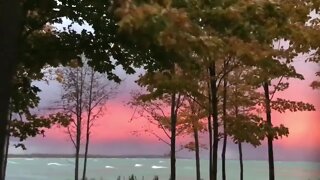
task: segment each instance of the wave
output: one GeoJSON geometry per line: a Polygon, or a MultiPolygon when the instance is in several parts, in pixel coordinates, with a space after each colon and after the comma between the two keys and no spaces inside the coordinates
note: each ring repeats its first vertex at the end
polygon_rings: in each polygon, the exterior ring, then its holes
{"type": "Polygon", "coordinates": [[[73,159],[66,159],[66,162],[69,164],[75,164],[75,160],[73,159]]]}
{"type": "Polygon", "coordinates": [[[159,169],[166,168],[168,167],[162,166],[156,166],[154,165],[150,168],[155,169],[159,169]]]}
{"type": "Polygon", "coordinates": [[[105,166],[105,168],[109,169],[113,169],[115,167],[111,166],[105,166]]]}
{"type": "Polygon", "coordinates": [[[164,163],[165,161],[160,160],[159,163],[164,163]]]}
{"type": "Polygon", "coordinates": [[[18,162],[12,161],[8,161],[9,164],[20,164],[18,162]]]}
{"type": "Polygon", "coordinates": [[[35,159],[32,158],[26,158],[24,160],[30,161],[35,159]]]}
{"type": "Polygon", "coordinates": [[[141,164],[135,164],[134,167],[141,167],[143,165],[141,164]]]}
{"type": "Polygon", "coordinates": [[[51,166],[51,165],[58,166],[63,166],[63,164],[58,163],[54,162],[53,163],[49,163],[46,165],[51,166]]]}

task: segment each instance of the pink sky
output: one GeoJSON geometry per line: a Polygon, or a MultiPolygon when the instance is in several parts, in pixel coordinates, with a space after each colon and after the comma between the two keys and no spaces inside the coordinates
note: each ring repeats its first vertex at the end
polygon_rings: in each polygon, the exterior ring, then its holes
{"type": "MultiPolygon", "coordinates": [[[[96,154],[164,154],[169,152],[169,147],[164,143],[159,141],[151,135],[142,133],[140,136],[133,135],[133,131],[141,129],[149,125],[146,120],[141,119],[130,122],[134,110],[129,107],[126,104],[130,96],[129,93],[131,89],[138,88],[133,82],[134,77],[129,77],[119,88],[121,91],[118,96],[107,103],[107,111],[103,117],[97,121],[92,138],[91,149],[91,153],[96,154]]],[[[274,124],[283,124],[289,128],[290,133],[289,137],[275,141],[275,152],[288,152],[293,151],[292,156],[297,156],[306,157],[311,160],[313,155],[320,157],[320,110],[314,112],[306,112],[286,113],[282,114],[273,112],[272,116],[274,124]],[[299,148],[302,152],[297,151],[299,148]]],[[[314,78],[314,72],[317,70],[315,65],[310,64],[306,66],[303,62],[296,62],[297,72],[303,72],[306,80],[302,81],[291,81],[290,87],[287,91],[278,93],[276,96],[293,100],[303,101],[313,103],[317,109],[320,109],[320,90],[313,90],[308,86],[314,78]]],[[[40,137],[29,139],[26,143],[28,150],[22,153],[72,153],[73,151],[71,143],[63,129],[56,128],[47,131],[45,138],[40,137]]],[[[47,98],[47,102],[56,98],[60,92],[51,88],[54,83],[49,86],[42,84],[43,90],[41,96],[45,98],[45,95],[50,94],[47,98]]],[[[11,153],[21,153],[21,150],[11,148],[11,153]]],[[[260,151],[262,148],[255,149],[248,147],[249,151],[260,151]]],[[[229,152],[236,152],[235,148],[230,147],[229,152]]],[[[207,138],[203,137],[202,143],[207,143],[207,138]]],[[[229,158],[233,158],[237,155],[230,155],[229,158]]],[[[265,154],[260,156],[265,158],[265,154]]],[[[207,154],[204,150],[203,154],[207,154]]],[[[276,157],[282,158],[276,155],[276,157]]]]}

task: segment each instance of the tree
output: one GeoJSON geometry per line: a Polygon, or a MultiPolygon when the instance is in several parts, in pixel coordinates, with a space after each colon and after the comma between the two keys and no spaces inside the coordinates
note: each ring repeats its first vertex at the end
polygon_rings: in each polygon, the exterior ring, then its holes
{"type": "Polygon", "coordinates": [[[204,147],[206,146],[200,144],[199,139],[199,132],[201,132],[205,130],[205,124],[200,120],[203,120],[208,114],[208,113],[205,108],[204,110],[193,97],[190,98],[190,97],[185,100],[188,101],[184,103],[183,108],[181,111],[180,118],[183,124],[186,134],[192,134],[194,139],[195,140],[185,145],[186,148],[190,150],[195,151],[196,167],[196,178],[197,180],[201,180],[201,176],[200,157],[200,147],[204,147]]]}
{"type": "Polygon", "coordinates": [[[47,115],[41,115],[41,112],[36,112],[35,110],[39,103],[40,99],[37,94],[37,93],[41,91],[39,88],[34,85],[30,85],[32,81],[36,80],[40,81],[41,80],[45,81],[46,79],[43,73],[34,73],[29,70],[19,66],[14,76],[13,88],[11,98],[10,96],[9,118],[8,117],[9,122],[8,131],[9,135],[7,136],[5,157],[4,172],[3,180],[5,177],[6,165],[7,153],[8,155],[9,141],[10,137],[19,138],[19,143],[13,145],[17,147],[16,148],[20,147],[25,150],[26,148],[23,142],[29,137],[34,137],[38,135],[42,135],[45,136],[45,130],[57,125],[60,126],[67,126],[70,118],[68,115],[61,113],[54,113],[52,112],[47,115]]]}
{"type": "MultiPolygon", "coordinates": [[[[201,63],[209,70],[210,80],[211,110],[213,121],[213,135],[212,164],[210,179],[215,180],[217,177],[217,152],[219,136],[218,130],[217,85],[217,60],[225,58],[226,55],[231,54],[244,64],[259,68],[263,67],[270,70],[267,72],[268,76],[258,74],[256,75],[266,77],[260,81],[260,86],[264,82],[269,84],[272,79],[282,77],[273,75],[281,73],[292,74],[292,66],[287,64],[299,53],[305,53],[318,48],[315,41],[311,40],[311,36],[316,36],[314,29],[305,26],[306,20],[311,9],[318,9],[320,5],[313,1],[304,2],[298,1],[283,1],[279,2],[263,1],[246,2],[238,1],[190,1],[159,1],[155,2],[143,1],[125,1],[117,13],[121,18],[119,24],[120,28],[120,32],[129,35],[134,33],[136,36],[132,37],[128,37],[129,41],[136,42],[137,46],[150,47],[150,51],[159,51],[165,49],[164,54],[177,54],[183,57],[184,62],[173,60],[180,65],[194,59],[189,57],[202,57],[203,61],[201,63]],[[276,50],[273,46],[274,41],[286,39],[290,42],[288,49],[276,50]],[[277,63],[279,59],[285,59],[286,63],[277,63]],[[302,8],[297,8],[297,4],[300,4],[302,8]],[[307,37],[306,41],[300,37],[307,37]],[[223,51],[226,47],[229,51],[223,51]]],[[[272,125],[269,123],[268,128],[264,131],[271,131],[272,125]]],[[[271,157],[270,162],[270,177],[272,176],[272,172],[271,157]]],[[[271,138],[270,132],[268,137],[271,138]]]]}
{"type": "MultiPolygon", "coordinates": [[[[171,132],[170,134],[171,129],[170,120],[170,111],[169,111],[171,104],[170,96],[165,95],[162,99],[151,100],[143,98],[149,94],[139,93],[132,94],[132,101],[128,102],[130,106],[135,109],[135,111],[131,119],[132,120],[141,118],[146,119],[149,123],[149,125],[142,128],[141,132],[150,134],[169,146],[170,146],[171,132]],[[163,133],[161,134],[156,132],[149,126],[150,124],[153,126],[161,129],[163,133]]],[[[179,126],[183,125],[179,121],[176,126],[178,130],[175,136],[181,136],[183,128],[179,126]]],[[[133,132],[135,135],[139,135],[140,131],[137,130],[133,132]]]]}
{"type": "Polygon", "coordinates": [[[195,76],[191,76],[190,72],[185,72],[176,65],[176,74],[170,74],[169,71],[157,72],[151,72],[141,76],[138,82],[140,85],[145,86],[148,93],[146,94],[138,94],[134,96],[134,101],[129,104],[135,107],[135,112],[139,113],[140,117],[147,117],[150,123],[155,125],[162,129],[166,136],[171,140],[169,142],[160,136],[151,131],[147,130],[145,131],[150,132],[160,140],[171,146],[173,133],[169,134],[172,130],[171,116],[172,108],[169,112],[169,107],[172,107],[172,100],[173,96],[166,92],[173,91],[172,88],[177,92],[177,100],[175,103],[177,107],[177,121],[175,126],[176,132],[176,136],[187,134],[193,134],[194,141],[183,146],[183,147],[191,150],[195,150],[196,160],[197,178],[200,179],[200,158],[199,153],[200,145],[198,132],[204,129],[203,124],[199,122],[207,113],[203,112],[203,104],[199,104],[202,100],[207,99],[201,93],[204,88],[199,89],[201,85],[195,76]]]}
{"type": "Polygon", "coordinates": [[[1,40],[0,45],[0,82],[1,82],[0,89],[0,176],[2,179],[5,175],[5,161],[6,148],[8,132],[8,120],[9,112],[8,114],[9,105],[9,101],[11,94],[12,84],[12,79],[15,70],[18,57],[18,50],[19,36],[21,27],[20,22],[21,20],[19,16],[21,14],[19,5],[19,1],[1,1],[0,12],[0,36],[1,40]],[[5,17],[11,17],[9,18],[5,17]]]}
{"type": "MultiPolygon", "coordinates": [[[[51,0],[47,1],[31,0],[27,0],[22,2],[14,0],[15,1],[1,1],[0,28],[1,43],[0,56],[1,77],[0,100],[0,126],[2,129],[0,131],[0,176],[3,177],[4,173],[4,163],[5,141],[7,134],[9,98],[11,94],[14,73],[18,66],[22,66],[36,73],[40,71],[46,65],[56,66],[60,63],[64,64],[74,58],[78,55],[83,53],[92,60],[90,63],[96,70],[107,73],[109,79],[120,80],[112,71],[117,65],[121,65],[129,74],[134,72],[132,66],[134,58],[147,59],[145,55],[140,56],[134,48],[130,50],[126,48],[122,38],[116,35],[118,27],[115,22],[114,15],[112,11],[112,2],[108,1],[96,1],[92,2],[84,1],[59,1],[51,0]],[[82,25],[86,23],[93,29],[93,33],[84,29],[79,33],[72,28],[72,24],[78,24],[82,25]],[[57,24],[61,24],[64,18],[71,20],[71,25],[62,30],[58,30],[52,27],[57,24]]],[[[141,63],[137,62],[134,64],[138,65],[141,63]]]]}
{"type": "Polygon", "coordinates": [[[177,126],[179,125],[178,116],[178,112],[182,102],[181,101],[182,95],[178,91],[174,89],[170,86],[173,81],[177,80],[173,77],[176,77],[175,70],[170,70],[168,71],[147,73],[138,80],[139,85],[144,86],[148,90],[148,94],[141,95],[138,99],[143,102],[148,102],[157,101],[159,98],[165,101],[159,104],[156,104],[156,109],[151,109],[150,113],[153,118],[157,121],[159,125],[170,139],[170,143],[166,143],[170,146],[170,179],[175,180],[176,178],[176,138],[179,133],[177,130],[177,126]],[[163,109],[159,108],[163,103],[168,105],[169,113],[165,113],[163,109]],[[170,135],[166,132],[166,129],[169,129],[170,135]],[[159,109],[161,114],[159,115],[159,109]]]}
{"type": "MultiPolygon", "coordinates": [[[[123,3],[121,7],[118,10],[117,14],[122,18],[119,24],[121,32],[126,36],[130,36],[127,38],[138,46],[146,47],[146,41],[148,46],[151,48],[150,50],[156,60],[155,64],[157,68],[166,67],[168,70],[168,64],[174,64],[180,66],[183,72],[189,73],[183,69],[187,66],[193,67],[193,70],[200,70],[199,66],[191,61],[195,59],[199,59],[194,52],[193,47],[187,46],[190,44],[194,44],[196,40],[201,42],[205,41],[201,39],[194,39],[191,33],[196,33],[197,29],[188,18],[186,13],[181,9],[172,7],[172,9],[168,3],[163,2],[163,4],[159,3],[149,4],[138,6],[128,3],[123,3]],[[133,33],[136,34],[137,39],[133,38],[129,35],[133,33]],[[161,13],[163,9],[166,9],[164,14],[161,13]],[[146,28],[148,31],[141,30],[146,28]],[[147,24],[147,27],[143,26],[147,24]],[[143,11],[142,16],[140,16],[143,11]],[[165,26],[167,24],[170,26],[165,26]]],[[[194,92],[196,88],[192,87],[193,89],[184,86],[186,92],[194,92]]],[[[151,71],[158,70],[147,66],[145,66],[151,71]]],[[[171,86],[175,86],[177,82],[176,80],[171,86]]]]}
{"type": "MultiPolygon", "coordinates": [[[[262,103],[262,99],[261,95],[257,90],[257,86],[252,82],[255,82],[253,74],[255,74],[254,68],[246,67],[241,65],[231,71],[228,77],[228,86],[229,94],[227,104],[228,114],[226,118],[226,132],[236,144],[238,144],[239,155],[240,169],[240,180],[243,180],[244,169],[243,166],[243,160],[242,143],[249,143],[255,147],[260,145],[262,140],[264,139],[266,135],[264,122],[257,112],[258,110],[256,107],[257,105],[262,103]]],[[[277,132],[278,136],[288,135],[288,131],[286,127],[277,132]]]]}
{"type": "MultiPolygon", "coordinates": [[[[223,145],[221,159],[222,157],[222,179],[225,180],[226,180],[226,171],[225,162],[226,152],[227,140],[226,125],[227,107],[227,84],[228,86],[227,78],[227,74],[223,79],[223,108],[222,106],[223,113],[222,117],[223,121],[223,145]]],[[[226,73],[226,68],[227,64],[225,60],[223,70],[224,68],[224,73],[226,73]]]]}
{"type": "Polygon", "coordinates": [[[115,93],[116,86],[111,87],[110,83],[107,83],[103,84],[104,75],[96,73],[93,69],[92,67],[91,69],[91,75],[89,82],[90,84],[89,89],[89,93],[87,92],[86,98],[88,98],[88,102],[86,102],[85,108],[86,113],[87,111],[86,128],[85,148],[84,159],[84,164],[82,180],[86,178],[87,159],[89,147],[91,128],[94,124],[94,121],[98,118],[103,114],[104,105],[106,104],[106,101],[110,99],[115,93]]]}
{"type": "Polygon", "coordinates": [[[79,179],[79,160],[82,138],[85,135],[84,165],[82,179],[86,178],[87,157],[89,148],[90,134],[92,133],[91,128],[94,124],[94,121],[103,114],[107,100],[111,98],[114,94],[115,87],[110,82],[106,82],[105,75],[95,72],[93,68],[88,66],[88,60],[82,57],[80,61],[84,64],[79,64],[75,61],[68,67],[64,67],[60,68],[56,71],[57,75],[57,79],[62,85],[63,91],[61,99],[63,104],[62,105],[64,112],[72,116],[71,123],[67,128],[67,132],[75,148],[75,179],[79,179]],[[84,134],[83,132],[83,128],[85,128],[84,134]]]}

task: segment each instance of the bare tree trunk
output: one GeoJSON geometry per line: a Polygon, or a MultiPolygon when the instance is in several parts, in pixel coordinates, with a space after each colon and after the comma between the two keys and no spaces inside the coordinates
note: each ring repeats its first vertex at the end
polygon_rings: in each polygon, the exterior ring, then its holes
{"type": "Polygon", "coordinates": [[[240,180],[243,180],[243,164],[242,149],[242,143],[240,142],[238,142],[239,157],[240,167],[240,180]]]}
{"type": "Polygon", "coordinates": [[[93,121],[101,115],[103,111],[103,107],[109,97],[112,96],[113,90],[111,86],[106,83],[102,83],[102,78],[105,78],[103,74],[96,73],[93,68],[88,67],[87,61],[83,55],[81,59],[83,62],[83,66],[79,67],[79,66],[72,68],[65,68],[61,69],[65,80],[62,84],[64,92],[61,97],[63,101],[64,105],[64,110],[68,113],[70,113],[76,117],[71,120],[71,124],[67,128],[69,137],[74,145],[75,149],[75,157],[74,178],[77,180],[86,178],[87,168],[91,130],[92,124],[93,126],[93,121]],[[81,156],[82,150],[84,150],[83,165],[81,156]],[[84,148],[82,148],[82,143],[83,139],[85,140],[84,144],[84,148]],[[110,87],[110,89],[106,90],[110,87]],[[81,170],[81,166],[83,167],[81,170]]]}
{"type": "Polygon", "coordinates": [[[170,143],[171,149],[170,153],[171,155],[170,163],[171,167],[171,171],[170,180],[176,180],[176,155],[175,157],[176,149],[176,125],[177,121],[176,106],[176,95],[174,92],[171,96],[171,145],[170,143]]]}
{"type": "Polygon", "coordinates": [[[84,159],[84,163],[83,174],[82,179],[85,180],[86,176],[87,159],[90,136],[90,122],[92,109],[92,95],[94,75],[94,71],[92,68],[90,83],[89,95],[88,110],[86,130],[86,141],[85,148],[84,159]]]}
{"type": "Polygon", "coordinates": [[[199,141],[198,128],[197,124],[194,124],[198,122],[193,122],[193,130],[194,136],[195,146],[195,150],[196,166],[196,180],[201,180],[200,164],[200,160],[199,147],[199,141]]]}
{"type": "MultiPolygon", "coordinates": [[[[274,167],[273,147],[273,139],[272,134],[271,136],[269,132],[267,137],[268,143],[268,152],[269,170],[269,180],[275,180],[274,167]]],[[[272,127],[271,116],[270,98],[269,95],[269,87],[268,82],[265,82],[263,85],[265,97],[266,115],[267,122],[268,126],[272,127]]]]}
{"type": "MultiPolygon", "coordinates": [[[[227,99],[227,75],[225,74],[225,76],[223,82],[224,82],[223,87],[223,144],[221,157],[222,159],[222,180],[226,180],[226,152],[227,140],[226,123],[226,117],[227,99]]],[[[224,73],[227,73],[226,72],[226,62],[224,62],[224,73]]]]}
{"type": "Polygon", "coordinates": [[[0,3],[0,177],[5,180],[5,162],[6,157],[5,155],[7,143],[6,144],[8,133],[8,116],[9,100],[11,93],[12,79],[18,62],[19,46],[19,39],[21,32],[21,12],[20,1],[16,0],[1,0],[0,3]]]}
{"type": "Polygon", "coordinates": [[[210,75],[211,92],[212,102],[211,100],[212,105],[212,109],[213,125],[213,144],[212,163],[212,171],[213,175],[212,179],[215,180],[217,180],[217,164],[218,158],[217,160],[218,148],[219,137],[218,125],[219,127],[218,120],[218,110],[217,106],[218,100],[217,102],[217,97],[216,74],[215,63],[214,61],[209,69],[210,75]]]}

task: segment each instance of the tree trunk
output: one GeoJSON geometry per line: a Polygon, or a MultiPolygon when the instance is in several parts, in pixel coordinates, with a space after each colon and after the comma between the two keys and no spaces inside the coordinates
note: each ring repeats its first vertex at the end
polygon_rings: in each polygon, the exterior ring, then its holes
{"type": "Polygon", "coordinates": [[[87,161],[88,151],[90,134],[89,130],[87,128],[86,141],[85,148],[84,159],[83,174],[82,179],[85,180],[86,178],[86,173],[87,161]]]}
{"type": "MultiPolygon", "coordinates": [[[[240,180],[243,180],[243,161],[242,148],[242,144],[239,140],[238,143],[239,156],[240,168],[240,180]]],[[[238,117],[238,113],[239,115],[238,110],[239,112],[238,106],[236,103],[235,112],[235,116],[237,120],[238,117]]],[[[236,95],[237,93],[237,88],[236,90],[236,95]]],[[[236,102],[237,104],[237,101],[236,102]]]]}
{"type": "Polygon", "coordinates": [[[78,123],[76,129],[77,129],[76,132],[77,130],[76,139],[76,147],[75,162],[75,180],[79,180],[79,157],[80,151],[81,135],[81,126],[80,128],[81,123],[80,124],[79,126],[79,122],[81,122],[79,119],[78,117],[78,121],[77,119],[78,123]]]}
{"type": "MultiPolygon", "coordinates": [[[[226,180],[226,152],[227,140],[226,123],[226,117],[227,99],[227,76],[228,75],[224,74],[225,76],[223,82],[224,82],[223,87],[223,145],[221,157],[222,159],[222,180],[226,180]]],[[[224,61],[224,73],[226,73],[226,64],[224,61]]]]}
{"type": "Polygon", "coordinates": [[[83,82],[83,74],[82,69],[79,75],[79,69],[77,69],[77,80],[78,80],[76,88],[77,97],[76,101],[76,106],[77,110],[76,111],[77,115],[76,132],[76,147],[75,172],[75,180],[79,180],[79,157],[81,142],[81,135],[82,117],[82,100],[83,82]],[[80,82],[80,88],[79,85],[79,80],[80,82]],[[79,76],[80,74],[80,78],[79,76]]]}
{"type": "MultiPolygon", "coordinates": [[[[273,139],[272,134],[271,136],[269,132],[267,137],[268,143],[268,152],[269,170],[269,180],[275,180],[274,167],[273,147],[273,139]]],[[[272,127],[271,116],[270,98],[269,95],[269,87],[268,82],[265,82],[263,85],[264,89],[265,99],[266,115],[267,123],[269,127],[272,127]]]]}
{"type": "Polygon", "coordinates": [[[211,105],[210,105],[212,100],[211,98],[211,94],[210,90],[211,92],[210,83],[212,82],[208,82],[208,99],[209,101],[208,105],[209,103],[208,114],[208,126],[209,142],[209,179],[212,180],[213,180],[213,176],[212,161],[212,154],[213,150],[212,145],[213,147],[212,140],[213,142],[212,137],[213,139],[212,130],[211,113],[211,105]]]}
{"type": "Polygon", "coordinates": [[[92,95],[93,85],[94,75],[94,71],[92,68],[90,83],[89,96],[88,109],[87,113],[88,113],[87,117],[86,134],[86,142],[85,146],[84,161],[83,174],[82,179],[85,180],[86,176],[87,159],[90,136],[90,122],[92,109],[92,95]]]}
{"type": "Polygon", "coordinates": [[[79,180],[79,157],[80,153],[81,139],[81,120],[78,120],[77,128],[75,129],[77,129],[76,140],[76,153],[75,157],[76,155],[75,160],[75,180],[79,180]]]}
{"type": "Polygon", "coordinates": [[[7,136],[6,145],[5,157],[4,162],[4,169],[3,174],[4,172],[2,179],[5,179],[7,166],[8,155],[9,151],[10,139],[10,135],[7,136]]]}
{"type": "Polygon", "coordinates": [[[5,163],[6,142],[8,134],[8,116],[9,100],[11,93],[12,79],[18,62],[19,46],[19,39],[21,32],[21,12],[20,1],[16,0],[1,0],[0,4],[0,177],[5,180],[5,163]]]}
{"type": "Polygon", "coordinates": [[[76,153],[75,157],[76,155],[75,160],[75,180],[80,180],[78,179],[79,165],[79,149],[80,149],[79,145],[77,145],[76,149],[76,153]]]}
{"type": "Polygon", "coordinates": [[[201,180],[200,164],[200,160],[199,147],[199,138],[197,124],[194,124],[195,123],[197,122],[193,122],[193,131],[194,135],[195,146],[195,150],[196,166],[196,180],[201,180]]]}
{"type": "Polygon", "coordinates": [[[213,153],[212,149],[213,151],[212,144],[213,146],[212,141],[212,126],[211,119],[211,115],[209,115],[208,118],[208,123],[209,139],[209,176],[210,180],[212,180],[213,176],[212,161],[212,151],[213,153]]]}
{"type": "MultiPolygon", "coordinates": [[[[10,133],[7,137],[6,144],[5,158],[4,167],[4,174],[2,178],[3,179],[5,179],[7,166],[7,162],[9,150],[10,140],[10,133]]],[[[8,120],[9,120],[8,130],[10,130],[10,123],[12,119],[12,113],[10,105],[9,106],[9,116],[8,120]]],[[[10,104],[10,99],[9,102],[10,104]]]]}
{"type": "Polygon", "coordinates": [[[215,62],[213,62],[211,67],[209,69],[210,75],[211,93],[212,101],[211,99],[212,107],[213,126],[213,144],[212,163],[212,178],[213,180],[217,180],[217,165],[218,143],[219,139],[218,134],[219,136],[218,125],[219,127],[218,120],[218,112],[217,103],[218,103],[217,99],[217,95],[216,76],[215,62]]]}
{"type": "Polygon", "coordinates": [[[177,120],[176,107],[176,95],[174,92],[171,96],[171,132],[171,145],[170,143],[171,148],[170,155],[171,153],[170,166],[171,164],[170,180],[176,180],[176,158],[175,154],[176,148],[176,126],[177,120]]]}
{"type": "Polygon", "coordinates": [[[243,180],[243,163],[242,150],[242,146],[241,142],[238,142],[239,157],[240,167],[240,180],[243,180]]]}

